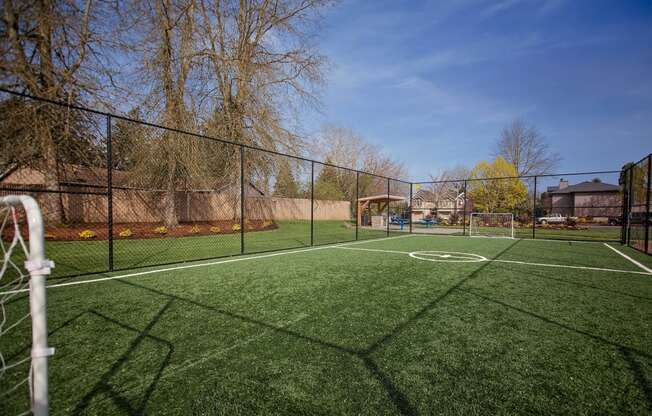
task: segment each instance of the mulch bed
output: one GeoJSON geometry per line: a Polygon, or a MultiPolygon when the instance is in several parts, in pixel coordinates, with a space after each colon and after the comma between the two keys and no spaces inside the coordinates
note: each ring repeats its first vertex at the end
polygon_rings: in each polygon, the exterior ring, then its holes
{"type": "MultiPolygon", "coordinates": [[[[113,225],[113,238],[123,240],[174,237],[206,236],[211,235],[234,234],[240,233],[239,229],[233,230],[234,225],[240,226],[239,221],[213,221],[205,222],[180,223],[177,227],[167,227],[165,234],[154,230],[160,227],[164,227],[162,223],[117,223],[113,225]],[[131,231],[131,236],[120,236],[120,233],[127,229],[131,231]]],[[[108,239],[108,225],[104,223],[88,223],[53,226],[45,226],[45,237],[47,241],[95,241],[108,239]],[[94,238],[82,238],[79,234],[88,229],[96,234],[94,238]]],[[[256,231],[271,230],[278,228],[275,222],[268,220],[248,220],[245,225],[246,232],[256,231]]],[[[3,232],[2,237],[7,242],[13,238],[13,229],[8,227],[3,232]]],[[[28,235],[27,225],[23,223],[21,231],[24,237],[28,235]]]]}

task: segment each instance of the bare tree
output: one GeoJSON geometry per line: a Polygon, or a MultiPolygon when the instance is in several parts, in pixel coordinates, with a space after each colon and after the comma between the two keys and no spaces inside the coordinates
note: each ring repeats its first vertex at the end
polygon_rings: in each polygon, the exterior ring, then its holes
{"type": "Polygon", "coordinates": [[[432,183],[424,189],[432,193],[433,201],[437,207],[452,206],[455,214],[457,214],[458,205],[457,201],[459,197],[465,198],[464,191],[464,180],[470,178],[470,171],[466,166],[458,165],[452,168],[445,169],[436,174],[429,174],[432,183]]]}
{"type": "Polygon", "coordinates": [[[370,143],[363,137],[351,129],[332,125],[325,125],[322,129],[316,141],[316,147],[322,158],[331,160],[335,164],[344,167],[360,170],[374,174],[396,178],[404,177],[406,173],[404,166],[383,153],[378,147],[370,143]]]}
{"type": "MultiPolygon", "coordinates": [[[[319,11],[331,2],[326,0],[254,1],[216,0],[134,0],[130,6],[136,16],[130,26],[133,32],[123,38],[139,65],[138,78],[146,91],[143,107],[150,113],[159,115],[157,121],[169,127],[191,131],[200,130],[209,135],[235,142],[299,154],[303,146],[300,135],[291,128],[292,109],[307,104],[314,106],[318,104],[316,89],[320,85],[324,59],[318,52],[312,40],[320,17],[319,11]]],[[[239,157],[238,147],[201,142],[183,135],[167,132],[156,138],[150,134],[141,141],[142,154],[131,175],[135,181],[159,185],[165,192],[163,209],[166,225],[176,226],[174,193],[194,185],[209,188],[237,181],[239,157]]],[[[276,158],[262,152],[247,150],[245,172],[249,181],[266,190],[265,182],[278,169],[276,158]]]]}
{"type": "Polygon", "coordinates": [[[533,175],[550,173],[555,168],[556,168],[561,160],[561,156],[557,153],[552,151],[545,139],[534,125],[529,124],[522,120],[517,119],[507,126],[502,129],[500,137],[497,141],[495,151],[493,157],[501,156],[510,163],[515,166],[519,175],[533,175]]]}
{"type": "MultiPolygon", "coordinates": [[[[302,140],[296,129],[290,128],[299,108],[316,107],[319,103],[317,92],[321,85],[325,59],[319,52],[314,41],[323,8],[331,4],[332,0],[300,0],[272,1],[268,0],[228,1],[199,0],[199,27],[202,61],[202,73],[209,87],[206,95],[211,106],[210,116],[207,124],[208,132],[235,142],[255,145],[265,148],[297,153],[301,150],[302,140]]],[[[266,169],[266,160],[253,154],[248,159],[247,171],[266,169]]]]}
{"type": "MultiPolygon", "coordinates": [[[[124,36],[124,46],[138,64],[133,78],[148,87],[142,105],[156,122],[175,130],[196,131],[199,124],[195,95],[196,72],[199,66],[199,53],[197,47],[196,0],[151,0],[146,2],[136,1],[129,4],[128,10],[132,12],[130,24],[131,32],[124,36]]],[[[161,202],[165,226],[173,227],[178,224],[176,196],[178,192],[199,188],[204,189],[216,186],[215,167],[222,165],[210,159],[218,153],[209,142],[170,130],[149,128],[139,129],[137,137],[128,137],[134,157],[129,173],[131,184],[163,191],[161,202]]],[[[225,156],[217,156],[222,161],[225,156]]]]}
{"type": "MultiPolygon", "coordinates": [[[[0,22],[0,84],[4,88],[20,90],[36,96],[77,104],[102,96],[101,83],[111,81],[110,59],[104,47],[104,34],[108,29],[104,18],[106,11],[102,2],[66,0],[59,1],[45,0],[30,2],[7,0],[3,2],[0,22]]],[[[84,160],[92,159],[88,140],[99,146],[98,137],[93,138],[88,134],[93,122],[89,117],[64,108],[42,103],[27,102],[18,98],[4,103],[3,125],[11,124],[11,135],[8,140],[21,140],[14,146],[8,146],[5,157],[18,164],[30,166],[43,172],[46,190],[57,190],[61,179],[63,163],[66,159],[84,160]]],[[[44,198],[51,221],[64,221],[60,196],[49,192],[44,198]]]]}
{"type": "MultiPolygon", "coordinates": [[[[332,125],[323,126],[315,145],[322,158],[338,166],[359,170],[374,174],[392,178],[403,178],[406,174],[403,165],[384,154],[375,146],[366,141],[363,137],[357,134],[353,130],[332,125]]],[[[356,192],[355,187],[355,176],[349,171],[342,169],[337,169],[338,186],[347,199],[353,200],[356,192]]],[[[359,184],[361,194],[378,193],[386,193],[386,181],[375,181],[370,178],[363,177],[359,184]]]]}

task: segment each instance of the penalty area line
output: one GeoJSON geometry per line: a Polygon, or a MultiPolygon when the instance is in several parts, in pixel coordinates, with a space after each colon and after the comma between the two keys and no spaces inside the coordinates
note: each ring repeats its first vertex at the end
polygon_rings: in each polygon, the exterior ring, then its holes
{"type": "MultiPolygon", "coordinates": [[[[321,246],[289,251],[282,251],[266,254],[232,258],[204,263],[177,266],[131,273],[114,276],[110,276],[99,278],[47,285],[46,289],[87,284],[128,278],[167,272],[225,264],[251,260],[262,259],[287,255],[296,254],[329,249],[377,241],[384,241],[410,237],[413,235],[408,234],[400,236],[385,237],[374,239],[362,240],[331,245],[325,245],[321,246]]],[[[0,296],[4,295],[28,292],[28,288],[11,290],[0,292],[0,296]]]]}
{"type": "Polygon", "coordinates": [[[644,270],[648,273],[646,274],[652,274],[652,270],[641,263],[635,260],[629,256],[623,253],[610,245],[606,243],[604,243],[604,245],[621,256],[628,260],[635,265],[644,270]]]}

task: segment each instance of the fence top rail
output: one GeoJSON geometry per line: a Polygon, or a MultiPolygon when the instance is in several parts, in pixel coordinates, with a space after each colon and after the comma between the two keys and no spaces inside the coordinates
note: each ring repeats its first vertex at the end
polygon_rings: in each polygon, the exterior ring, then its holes
{"type": "Polygon", "coordinates": [[[652,158],[652,153],[650,153],[642,158],[638,161],[629,166],[628,168],[624,169],[624,172],[626,172],[630,170],[634,167],[642,163],[647,159],[648,159],[652,158]]]}
{"type": "Polygon", "coordinates": [[[243,143],[238,143],[198,133],[182,130],[128,117],[75,104],[66,103],[42,97],[34,96],[30,94],[19,92],[0,87],[0,91],[9,94],[37,101],[44,102],[63,107],[130,122],[139,124],[150,127],[157,128],[172,132],[239,147],[251,150],[260,151],[279,156],[287,157],[312,163],[318,163],[323,165],[346,170],[374,176],[385,179],[393,180],[405,183],[410,183],[410,182],[367,172],[351,168],[345,167],[300,156],[287,154],[281,152],[243,143]]]}
{"type": "Polygon", "coordinates": [[[433,181],[413,182],[413,184],[436,184],[441,183],[466,182],[492,180],[522,179],[528,179],[548,177],[569,176],[587,175],[608,174],[618,174],[622,171],[618,170],[610,170],[606,171],[595,171],[583,172],[561,173],[534,175],[513,176],[501,177],[475,178],[455,179],[439,181],[433,181]]]}
{"type": "MultiPolygon", "coordinates": [[[[390,177],[341,166],[300,156],[287,154],[281,152],[243,143],[239,143],[202,134],[169,127],[150,122],[135,119],[125,116],[91,108],[76,104],[71,104],[8,89],[0,87],[0,91],[9,94],[37,101],[44,102],[63,107],[121,120],[190,136],[256,151],[260,151],[275,155],[341,169],[412,185],[423,184],[449,183],[454,182],[467,182],[485,180],[516,179],[521,179],[561,176],[600,174],[609,174],[620,173],[621,170],[598,171],[535,175],[529,175],[506,177],[478,178],[467,178],[438,181],[423,181],[413,182],[390,177]]],[[[647,158],[652,157],[652,152],[633,165],[633,166],[642,162],[647,158]]]]}

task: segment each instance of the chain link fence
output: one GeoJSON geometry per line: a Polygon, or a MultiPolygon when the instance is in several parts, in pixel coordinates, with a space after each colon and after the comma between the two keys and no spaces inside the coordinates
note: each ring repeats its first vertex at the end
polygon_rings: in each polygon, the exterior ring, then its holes
{"type": "MultiPolygon", "coordinates": [[[[388,178],[299,157],[225,141],[199,134],[176,130],[142,121],[135,113],[129,118],[4,91],[0,97],[0,104],[12,107],[11,114],[19,114],[18,118],[0,120],[4,157],[0,181],[0,195],[27,194],[37,199],[45,216],[47,252],[56,260],[55,278],[288,249],[382,237],[389,234],[388,178]],[[373,204],[366,203],[363,197],[372,197],[373,204]]],[[[399,210],[404,217],[408,199],[404,196],[399,210]]]]}
{"type": "Polygon", "coordinates": [[[474,178],[459,180],[414,183],[182,131],[138,120],[138,113],[129,118],[3,91],[0,96],[0,104],[14,116],[0,119],[0,136],[4,158],[0,180],[0,195],[29,194],[39,202],[45,218],[47,251],[57,262],[53,277],[70,276],[214,258],[376,238],[407,233],[467,236],[472,212],[512,213],[516,237],[600,241],[621,241],[645,252],[650,252],[650,156],[624,170],[505,178],[474,178]]]}
{"type": "Polygon", "coordinates": [[[650,210],[651,198],[652,164],[652,153],[642,159],[638,162],[627,167],[622,173],[621,177],[624,191],[623,202],[625,208],[623,214],[623,221],[624,225],[622,235],[622,243],[648,254],[652,254],[652,243],[650,240],[650,231],[652,220],[652,215],[650,210]]]}

